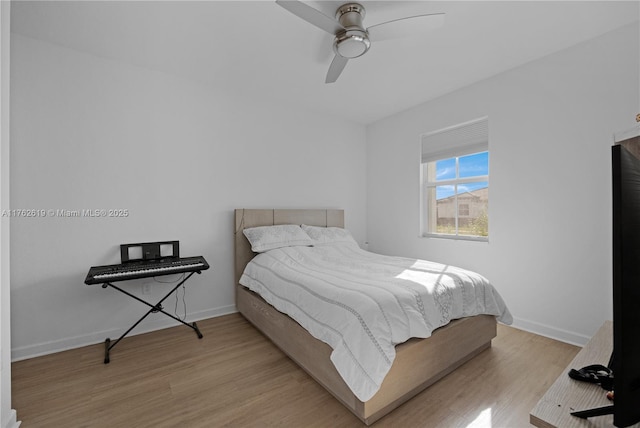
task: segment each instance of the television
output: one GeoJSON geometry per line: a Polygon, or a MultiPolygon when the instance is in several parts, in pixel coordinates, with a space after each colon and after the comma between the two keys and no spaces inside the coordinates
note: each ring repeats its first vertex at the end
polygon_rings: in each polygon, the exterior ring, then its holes
{"type": "Polygon", "coordinates": [[[615,427],[627,427],[640,421],[640,137],[634,137],[621,142],[612,147],[612,197],[613,309],[613,351],[608,367],[613,371],[614,392],[613,404],[609,406],[571,413],[575,416],[586,418],[609,414],[613,414],[615,427]]]}

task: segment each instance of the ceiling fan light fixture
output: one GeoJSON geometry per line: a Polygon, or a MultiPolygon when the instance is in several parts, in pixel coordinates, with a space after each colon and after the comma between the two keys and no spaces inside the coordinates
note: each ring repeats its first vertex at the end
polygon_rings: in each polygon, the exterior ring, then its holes
{"type": "Polygon", "coordinates": [[[345,58],[350,58],[348,59],[356,58],[367,52],[370,47],[370,42],[366,32],[358,30],[349,30],[336,36],[333,47],[335,53],[345,58]]]}
{"type": "Polygon", "coordinates": [[[336,10],[335,19],[299,0],[276,0],[276,3],[300,18],[334,36],[333,49],[335,54],[326,76],[325,83],[334,83],[343,71],[349,59],[357,58],[363,55],[370,49],[372,39],[375,42],[392,38],[408,37],[429,28],[436,28],[442,25],[444,13],[439,13],[411,16],[380,23],[367,28],[362,24],[366,14],[365,7],[359,3],[351,2],[343,4],[336,10]]]}

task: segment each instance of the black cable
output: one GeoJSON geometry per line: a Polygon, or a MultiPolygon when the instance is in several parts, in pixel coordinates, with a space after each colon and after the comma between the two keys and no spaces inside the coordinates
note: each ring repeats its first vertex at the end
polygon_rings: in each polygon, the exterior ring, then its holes
{"type": "MultiPolygon", "coordinates": [[[[186,299],[186,288],[184,284],[182,286],[183,294],[182,298],[183,304],[184,316],[178,316],[178,298],[179,290],[176,290],[175,295],[174,315],[178,318],[183,321],[186,319],[187,312],[186,299]]],[[[178,282],[183,280],[187,274],[183,273],[174,280],[166,281],[161,281],[154,277],[153,276],[154,281],[160,283],[165,284],[169,284],[178,282]]]]}
{"type": "Polygon", "coordinates": [[[175,316],[183,321],[186,319],[187,310],[185,297],[186,295],[186,289],[185,285],[182,286],[183,294],[182,299],[183,303],[184,315],[183,317],[179,316],[177,312],[178,302],[178,298],[179,290],[176,291],[175,298],[174,314],[175,316]]]}

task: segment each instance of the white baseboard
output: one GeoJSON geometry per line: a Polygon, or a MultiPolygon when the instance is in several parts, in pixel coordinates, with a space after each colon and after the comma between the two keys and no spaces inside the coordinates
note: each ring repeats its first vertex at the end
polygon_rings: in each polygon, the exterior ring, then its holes
{"type": "MultiPolygon", "coordinates": [[[[113,329],[96,332],[90,334],[66,338],[12,349],[12,362],[77,348],[98,343],[103,343],[106,337],[115,338],[119,337],[127,330],[126,329],[113,329]]],[[[178,322],[167,317],[161,319],[149,321],[144,321],[133,330],[128,336],[132,336],[175,326],[180,325],[178,322]]],[[[190,322],[211,318],[237,312],[235,305],[225,306],[187,314],[186,319],[190,322]]]]}
{"type": "MultiPolygon", "coordinates": [[[[12,349],[12,361],[18,361],[98,343],[103,343],[106,337],[117,338],[126,330],[118,329],[112,329],[96,332],[91,334],[61,339],[12,349]]],[[[590,337],[544,324],[520,318],[515,318],[512,327],[581,347],[589,341],[590,337]]],[[[132,336],[175,326],[180,324],[168,317],[142,323],[128,335],[132,336]]],[[[224,306],[188,314],[186,318],[190,321],[196,321],[237,312],[235,305],[224,306]]]]}
{"type": "Polygon", "coordinates": [[[21,425],[21,421],[17,421],[17,414],[15,410],[11,409],[9,416],[9,418],[6,423],[5,422],[4,428],[17,428],[21,425]]]}
{"type": "Polygon", "coordinates": [[[561,329],[551,326],[536,322],[514,317],[514,321],[512,327],[529,332],[577,346],[583,347],[591,338],[582,334],[577,333],[561,329]]]}

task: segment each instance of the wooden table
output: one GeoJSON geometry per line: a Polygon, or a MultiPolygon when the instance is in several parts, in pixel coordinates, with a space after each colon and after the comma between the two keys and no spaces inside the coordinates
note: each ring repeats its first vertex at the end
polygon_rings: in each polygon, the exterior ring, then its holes
{"type": "MultiPolygon", "coordinates": [[[[583,410],[611,405],[610,401],[606,397],[606,391],[598,385],[572,380],[567,374],[571,368],[578,369],[593,364],[607,365],[613,348],[613,339],[612,322],[607,320],[585,347],[581,350],[540,400],[530,413],[530,423],[541,428],[553,428],[560,427],[564,428],[583,427],[591,428],[604,427],[613,427],[613,415],[602,416],[583,419],[569,415],[574,411],[583,410]]],[[[632,426],[639,427],[640,423],[632,426]]]]}

